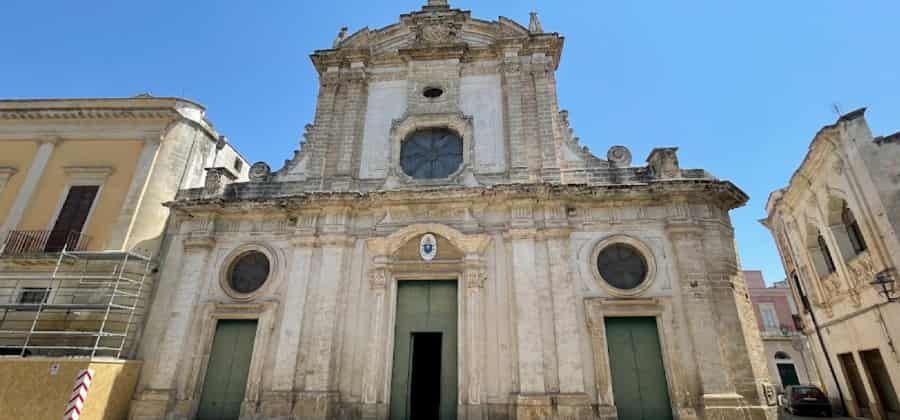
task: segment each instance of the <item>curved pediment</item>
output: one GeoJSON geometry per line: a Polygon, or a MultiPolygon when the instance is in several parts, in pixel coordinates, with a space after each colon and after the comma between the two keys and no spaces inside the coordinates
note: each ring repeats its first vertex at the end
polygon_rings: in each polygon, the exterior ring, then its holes
{"type": "Polygon", "coordinates": [[[470,12],[465,10],[426,6],[423,10],[402,15],[398,22],[379,29],[363,28],[349,35],[344,27],[338,35],[331,49],[316,51],[311,57],[320,73],[329,67],[344,65],[353,61],[377,64],[388,64],[393,61],[400,63],[410,59],[464,58],[468,56],[482,57],[492,55],[499,58],[508,50],[517,50],[523,53],[542,52],[558,61],[561,50],[563,38],[555,33],[544,33],[538,24],[532,30],[508,18],[500,17],[494,21],[472,18],[470,12]]]}

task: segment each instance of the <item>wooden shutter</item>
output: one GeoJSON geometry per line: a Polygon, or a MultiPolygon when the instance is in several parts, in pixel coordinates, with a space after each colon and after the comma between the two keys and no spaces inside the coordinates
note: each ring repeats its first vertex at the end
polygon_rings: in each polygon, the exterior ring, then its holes
{"type": "Polygon", "coordinates": [[[81,233],[100,186],[72,186],[69,191],[45,246],[45,252],[57,252],[64,248],[73,249],[78,245],[79,234],[81,233]]]}

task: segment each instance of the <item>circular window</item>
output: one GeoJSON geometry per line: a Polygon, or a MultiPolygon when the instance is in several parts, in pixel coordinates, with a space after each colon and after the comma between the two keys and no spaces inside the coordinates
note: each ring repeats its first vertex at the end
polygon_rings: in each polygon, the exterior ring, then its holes
{"type": "Polygon", "coordinates": [[[228,285],[236,292],[243,294],[249,294],[256,291],[261,287],[268,277],[270,272],[270,263],[268,257],[260,251],[249,251],[238,256],[231,265],[228,272],[228,285]]]}
{"type": "Polygon", "coordinates": [[[419,179],[430,179],[445,178],[457,171],[463,160],[463,142],[460,136],[447,128],[431,128],[414,131],[401,145],[400,158],[400,165],[404,173],[411,177],[419,179]]]}
{"type": "Polygon", "coordinates": [[[597,256],[597,267],[602,279],[606,281],[609,285],[621,290],[631,290],[637,288],[646,280],[648,272],[648,265],[646,260],[642,253],[635,248],[629,245],[620,243],[616,243],[603,248],[597,256]]]}
{"type": "Polygon", "coordinates": [[[423,92],[423,96],[430,99],[434,99],[439,97],[443,95],[444,91],[440,88],[434,87],[427,87],[423,92]]]}

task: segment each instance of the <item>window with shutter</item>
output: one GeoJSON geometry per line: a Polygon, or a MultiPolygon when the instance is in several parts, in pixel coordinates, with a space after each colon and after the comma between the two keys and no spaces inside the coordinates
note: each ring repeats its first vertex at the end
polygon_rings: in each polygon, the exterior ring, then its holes
{"type": "Polygon", "coordinates": [[[92,185],[90,186],[72,186],[57,217],[56,221],[49,235],[45,248],[45,252],[56,252],[66,249],[74,249],[78,244],[79,238],[100,186],[92,185]]]}

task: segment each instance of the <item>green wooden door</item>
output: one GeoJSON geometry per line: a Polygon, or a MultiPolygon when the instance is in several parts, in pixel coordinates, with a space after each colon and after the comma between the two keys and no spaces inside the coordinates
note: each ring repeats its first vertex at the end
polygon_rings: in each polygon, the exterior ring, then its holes
{"type": "Polygon", "coordinates": [[[776,364],[782,386],[785,387],[793,385],[799,385],[800,383],[796,369],[793,363],[778,363],[776,364]]]}
{"type": "Polygon", "coordinates": [[[215,420],[239,419],[241,406],[245,391],[257,325],[257,320],[220,320],[217,326],[203,387],[197,418],[202,420],[206,419],[215,420]]]}
{"type": "Polygon", "coordinates": [[[671,419],[672,415],[655,318],[645,317],[630,317],[628,318],[606,318],[605,322],[610,361],[614,400],[617,408],[619,420],[646,420],[671,419]]]}
{"type": "Polygon", "coordinates": [[[393,368],[391,387],[390,412],[391,420],[447,420],[456,419],[457,401],[457,290],[455,281],[399,281],[398,286],[393,368]],[[434,377],[438,364],[440,378],[434,377]],[[436,407],[430,402],[439,400],[436,407]]]}

